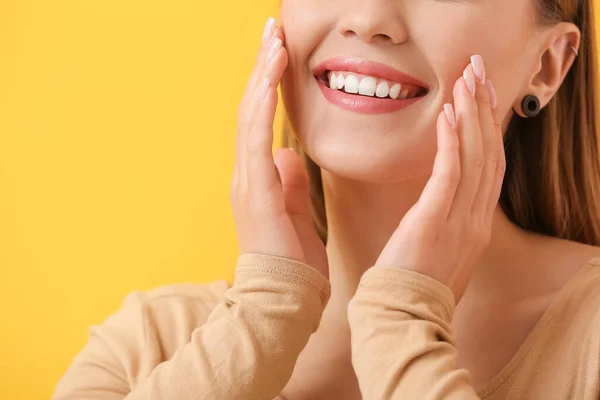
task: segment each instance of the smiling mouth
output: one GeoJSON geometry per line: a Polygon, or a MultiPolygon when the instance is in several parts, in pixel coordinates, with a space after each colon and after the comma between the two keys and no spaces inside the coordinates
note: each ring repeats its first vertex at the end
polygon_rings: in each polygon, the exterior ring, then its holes
{"type": "Polygon", "coordinates": [[[318,82],[322,83],[325,87],[359,97],[364,97],[377,98],[383,100],[400,100],[413,99],[425,96],[428,92],[427,88],[408,83],[394,82],[384,79],[352,72],[325,70],[321,75],[314,75],[318,82]]]}

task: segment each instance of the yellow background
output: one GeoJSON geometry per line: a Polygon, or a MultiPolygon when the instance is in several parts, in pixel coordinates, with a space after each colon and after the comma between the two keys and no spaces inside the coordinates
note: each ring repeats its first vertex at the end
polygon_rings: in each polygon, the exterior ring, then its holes
{"type": "Polygon", "coordinates": [[[176,282],[205,282],[217,279],[232,279],[238,251],[229,200],[229,185],[234,163],[236,112],[260,43],[263,26],[268,15],[277,16],[279,0],[225,1],[191,0],[0,0],[0,399],[48,399],[67,366],[87,340],[89,325],[101,323],[109,314],[117,310],[127,293],[176,282]]]}
{"type": "Polygon", "coordinates": [[[229,184],[233,167],[237,107],[258,50],[264,22],[269,15],[277,16],[278,0],[226,1],[190,0],[0,0],[0,399],[48,399],[58,379],[87,340],[89,325],[101,323],[109,314],[117,310],[127,293],[176,282],[206,282],[218,279],[231,279],[238,252],[229,200],[229,184]]]}

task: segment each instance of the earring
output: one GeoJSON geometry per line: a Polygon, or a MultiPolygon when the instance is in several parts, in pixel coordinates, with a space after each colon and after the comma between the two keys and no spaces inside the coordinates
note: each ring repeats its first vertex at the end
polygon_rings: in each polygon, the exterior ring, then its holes
{"type": "Polygon", "coordinates": [[[540,110],[540,102],[537,96],[533,95],[527,95],[522,102],[522,110],[524,114],[528,117],[534,117],[539,114],[540,110]]]}
{"type": "Polygon", "coordinates": [[[578,55],[578,49],[572,45],[569,45],[571,50],[572,50],[577,58],[578,55]]]}

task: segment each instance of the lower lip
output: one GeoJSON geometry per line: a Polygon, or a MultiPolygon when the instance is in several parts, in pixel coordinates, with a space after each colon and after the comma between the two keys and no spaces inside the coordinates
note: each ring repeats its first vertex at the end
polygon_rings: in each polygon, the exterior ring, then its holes
{"type": "Polygon", "coordinates": [[[400,99],[382,98],[363,96],[355,94],[349,94],[343,91],[331,89],[322,80],[316,79],[319,87],[327,100],[331,103],[345,109],[364,114],[381,114],[394,112],[407,107],[415,103],[423,98],[423,96],[407,99],[400,99]]]}

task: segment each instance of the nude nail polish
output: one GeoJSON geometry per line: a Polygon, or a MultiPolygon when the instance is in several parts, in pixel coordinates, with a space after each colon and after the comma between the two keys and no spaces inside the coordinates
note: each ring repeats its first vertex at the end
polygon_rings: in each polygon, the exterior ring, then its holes
{"type": "Polygon", "coordinates": [[[449,124],[454,128],[456,127],[456,119],[453,107],[450,103],[446,103],[445,105],[444,103],[444,110],[449,124]]]}
{"type": "Polygon", "coordinates": [[[264,31],[263,34],[263,45],[264,45],[268,44],[272,37],[274,31],[275,23],[275,19],[271,17],[269,17],[265,25],[264,31]]]}
{"type": "Polygon", "coordinates": [[[475,96],[476,85],[475,82],[475,77],[472,68],[467,67],[463,72],[463,77],[465,81],[468,90],[471,94],[474,98],[475,96]]]}
{"type": "Polygon", "coordinates": [[[472,63],[474,73],[478,80],[483,84],[485,84],[486,78],[486,73],[484,64],[482,56],[478,55],[473,55],[471,58],[471,65],[472,63]]]}
{"type": "Polygon", "coordinates": [[[271,61],[275,56],[282,45],[282,42],[280,38],[275,38],[268,52],[268,61],[271,61]]]}

